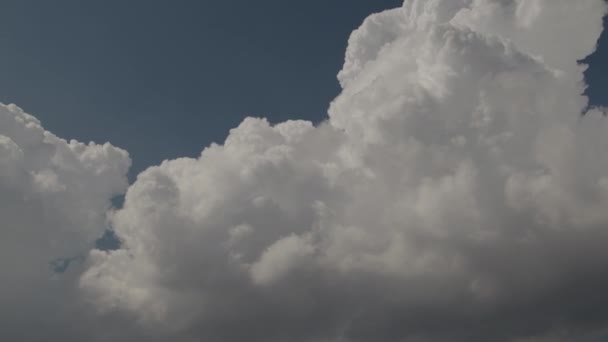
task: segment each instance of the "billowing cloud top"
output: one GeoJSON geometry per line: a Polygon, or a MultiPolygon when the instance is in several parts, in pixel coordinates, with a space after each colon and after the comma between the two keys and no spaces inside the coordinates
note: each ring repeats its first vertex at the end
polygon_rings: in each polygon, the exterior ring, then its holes
{"type": "MultiPolygon", "coordinates": [[[[608,210],[608,126],[601,109],[588,109],[581,60],[594,51],[607,5],[601,0],[410,0],[400,8],[370,16],[350,38],[344,66],[338,76],[344,91],[331,103],[328,120],[317,127],[306,121],[289,121],[272,126],[264,119],[247,118],[229,134],[224,145],[208,146],[197,159],[175,159],[145,170],[127,190],[124,207],[107,217],[123,246],[115,251],[91,250],[84,264],[65,277],[61,289],[87,317],[86,329],[95,330],[100,320],[120,322],[121,332],[112,332],[111,340],[210,341],[364,341],[570,341],[574,338],[599,336],[608,325],[608,210]]],[[[43,130],[35,119],[10,106],[0,111],[0,184],[2,188],[3,260],[22,264],[7,285],[12,299],[24,301],[29,290],[16,289],[27,277],[42,278],[41,261],[86,252],[88,243],[103,230],[110,196],[125,189],[124,175],[129,163],[126,153],[109,145],[68,143],[43,130]]],[[[85,331],[101,341],[110,340],[106,326],[104,333],[85,331]]]]}

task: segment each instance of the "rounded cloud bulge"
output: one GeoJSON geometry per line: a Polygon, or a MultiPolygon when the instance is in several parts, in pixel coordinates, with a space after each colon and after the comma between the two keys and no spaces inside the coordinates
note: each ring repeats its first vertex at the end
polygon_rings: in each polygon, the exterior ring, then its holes
{"type": "Polygon", "coordinates": [[[68,142],[45,130],[37,119],[13,105],[0,105],[0,261],[2,273],[0,321],[1,325],[0,340],[42,341],[51,336],[69,341],[80,335],[79,317],[82,313],[77,288],[77,281],[82,268],[82,260],[107,227],[107,211],[112,197],[125,192],[128,185],[126,175],[131,162],[127,152],[111,145],[85,144],[73,140],[68,142]]]}
{"type": "MultiPolygon", "coordinates": [[[[330,106],[327,120],[315,126],[307,121],[289,121],[273,125],[264,119],[248,118],[230,132],[224,144],[207,146],[198,158],[168,160],[141,173],[127,190],[125,174],[130,163],[127,153],[112,146],[67,142],[43,130],[37,120],[13,106],[0,107],[0,198],[8,204],[1,209],[2,223],[15,228],[1,230],[5,266],[19,257],[25,266],[13,272],[3,296],[24,300],[9,293],[36,293],[36,288],[18,287],[30,277],[46,278],[76,309],[63,315],[82,323],[78,331],[60,331],[67,337],[92,335],[91,340],[326,342],[431,341],[565,341],[602,336],[608,327],[608,211],[608,126],[601,109],[588,108],[581,60],[595,51],[607,5],[601,0],[409,0],[402,7],[372,15],[350,36],[343,69],[337,74],[343,90],[330,106]],[[91,250],[90,243],[110,225],[123,244],[115,251],[91,250]],[[86,254],[85,260],[60,276],[48,277],[48,260],[86,254]],[[109,198],[126,190],[124,207],[113,211],[109,198]]],[[[35,305],[42,313],[54,304],[48,297],[35,305]]]]}

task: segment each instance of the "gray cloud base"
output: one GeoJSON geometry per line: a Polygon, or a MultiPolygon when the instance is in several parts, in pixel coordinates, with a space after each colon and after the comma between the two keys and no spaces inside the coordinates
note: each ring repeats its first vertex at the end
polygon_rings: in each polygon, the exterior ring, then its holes
{"type": "MultiPolygon", "coordinates": [[[[108,222],[124,244],[116,251],[89,250],[85,263],[54,279],[45,279],[36,289],[52,281],[61,283],[58,298],[68,298],[81,314],[71,321],[82,322],[77,333],[65,328],[68,314],[57,315],[57,335],[86,336],[91,340],[226,341],[565,341],[602,334],[608,321],[608,254],[605,247],[608,242],[608,127],[601,109],[588,109],[581,60],[594,51],[607,5],[602,0],[411,0],[399,8],[370,16],[350,38],[344,66],[338,76],[344,90],[330,105],[328,121],[316,126],[303,120],[270,125],[265,119],[247,118],[230,133],[224,144],[207,147],[198,159],[174,159],[144,171],[127,190],[124,209],[108,210],[111,196],[126,189],[127,153],[108,145],[68,143],[42,130],[36,120],[11,106],[3,107],[1,120],[21,122],[20,126],[0,125],[1,185],[17,197],[0,196],[13,207],[1,217],[13,227],[25,227],[20,235],[3,228],[3,260],[33,259],[15,272],[30,272],[39,278],[41,261],[86,252],[108,222]],[[38,207],[17,199],[35,194],[38,207]],[[53,205],[59,206],[50,217],[44,212],[53,205]],[[24,251],[9,247],[28,244],[24,251]]],[[[15,292],[26,276],[14,274],[5,293],[15,292]]],[[[42,298],[40,313],[54,306],[42,298]]],[[[28,302],[26,294],[14,297],[16,302],[28,302]]]]}

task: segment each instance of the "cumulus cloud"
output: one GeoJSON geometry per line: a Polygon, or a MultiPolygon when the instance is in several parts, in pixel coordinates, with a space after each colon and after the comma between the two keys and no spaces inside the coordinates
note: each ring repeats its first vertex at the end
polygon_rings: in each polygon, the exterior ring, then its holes
{"type": "MultiPolygon", "coordinates": [[[[608,254],[605,247],[608,242],[608,127],[604,109],[588,109],[581,59],[594,52],[607,4],[600,0],[410,0],[400,8],[372,15],[350,37],[344,66],[338,75],[343,91],[330,105],[328,120],[316,126],[306,121],[290,121],[271,126],[265,119],[248,118],[231,131],[224,144],[206,147],[198,158],[170,159],[141,173],[127,191],[123,209],[109,212],[109,221],[123,245],[116,251],[91,250],[78,280],[79,292],[101,318],[121,323],[127,330],[163,341],[546,341],[566,341],[600,334],[608,328],[608,254]]],[[[50,224],[49,235],[34,235],[32,249],[67,229],[65,249],[49,249],[44,258],[73,254],[83,249],[81,242],[100,233],[110,195],[123,190],[127,154],[110,146],[69,144],[47,133],[32,133],[40,142],[33,145],[10,136],[0,139],[3,187],[17,185],[16,194],[36,194],[71,209],[54,211],[62,225],[46,218],[31,222],[32,235],[50,224]]],[[[23,131],[31,126],[42,132],[36,120],[8,106],[8,118],[23,116],[23,131]]],[[[118,333],[111,340],[133,340],[118,333]]],[[[24,213],[17,220],[32,219],[24,213]]]]}
{"type": "Polygon", "coordinates": [[[77,301],[78,260],[83,259],[107,226],[106,210],[110,208],[110,197],[125,191],[127,187],[126,173],[131,163],[127,153],[109,144],[99,145],[92,143],[87,145],[76,141],[66,141],[57,137],[43,128],[38,120],[13,105],[0,105],[0,260],[2,273],[0,322],[4,322],[0,334],[0,339],[30,341],[41,341],[47,339],[48,335],[65,338],[79,334],[78,326],[70,327],[65,323],[73,320],[78,321],[79,305],[77,301]],[[65,272],[60,277],[55,271],[65,272]]]}

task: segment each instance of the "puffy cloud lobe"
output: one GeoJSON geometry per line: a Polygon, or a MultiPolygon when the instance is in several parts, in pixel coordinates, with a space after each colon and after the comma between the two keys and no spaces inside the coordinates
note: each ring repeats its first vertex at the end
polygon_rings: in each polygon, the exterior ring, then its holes
{"type": "Polygon", "coordinates": [[[105,228],[105,212],[109,207],[111,197],[125,191],[127,184],[125,175],[131,163],[127,153],[109,144],[99,145],[92,143],[86,145],[73,140],[68,142],[43,129],[40,122],[14,105],[2,106],[0,108],[0,145],[2,169],[0,185],[3,189],[3,224],[6,228],[4,239],[19,238],[19,234],[34,234],[44,246],[38,246],[38,252],[47,259],[71,256],[89,250],[82,244],[94,241],[105,228]],[[32,223],[39,219],[40,225],[32,223]],[[40,229],[46,225],[49,229],[40,229]]]}
{"type": "Polygon", "coordinates": [[[44,130],[39,121],[13,105],[0,105],[0,259],[2,274],[0,321],[9,324],[2,324],[0,339],[32,341],[44,340],[50,336],[63,339],[80,334],[78,325],[80,309],[77,299],[78,259],[83,259],[107,226],[106,212],[110,207],[110,200],[114,195],[124,192],[127,187],[126,173],[131,162],[126,152],[110,145],[84,144],[74,141],[67,142],[44,130]],[[61,277],[54,273],[53,265],[65,272],[61,277]],[[65,323],[73,320],[75,324],[71,329],[65,323]],[[30,329],[33,323],[38,329],[30,329]],[[76,261],[68,265],[68,260],[76,261]]]}
{"type": "Polygon", "coordinates": [[[593,52],[606,6],[601,0],[426,0],[411,0],[401,8],[370,16],[351,36],[343,70],[338,75],[344,91],[330,106],[329,119],[316,127],[305,121],[291,121],[272,126],[266,120],[249,118],[230,133],[225,144],[207,147],[198,159],[175,159],[141,173],[128,191],[124,207],[110,219],[123,243],[123,249],[111,252],[93,251],[80,286],[106,313],[120,312],[138,319],[142,329],[182,339],[232,341],[471,341],[565,340],[602,331],[608,321],[606,258],[608,189],[607,124],[599,109],[587,110],[580,59],[593,52]]]}

